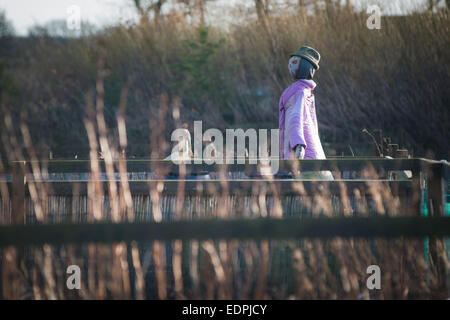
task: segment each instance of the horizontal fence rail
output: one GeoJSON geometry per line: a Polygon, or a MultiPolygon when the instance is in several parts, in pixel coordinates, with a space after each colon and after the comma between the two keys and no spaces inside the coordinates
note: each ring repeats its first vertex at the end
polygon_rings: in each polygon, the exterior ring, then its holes
{"type": "MultiPolygon", "coordinates": [[[[294,167],[294,163],[298,164],[300,169],[306,171],[336,170],[343,171],[355,171],[363,169],[370,165],[375,169],[394,170],[410,170],[415,171],[424,169],[433,164],[439,164],[443,162],[419,158],[402,159],[370,158],[357,159],[353,158],[346,158],[344,159],[329,159],[317,160],[313,159],[299,160],[290,160],[272,159],[279,162],[279,171],[289,171],[294,167]]],[[[243,171],[254,172],[258,172],[260,162],[255,160],[252,164],[250,159],[246,159],[237,164],[238,160],[233,160],[233,164],[207,164],[203,162],[199,163],[192,161],[185,163],[187,174],[194,172],[219,172],[224,170],[230,172],[243,171]]],[[[157,167],[161,168],[168,172],[179,172],[179,165],[170,160],[146,159],[144,160],[114,160],[113,162],[116,166],[122,161],[126,161],[127,169],[128,172],[146,172],[157,167]]],[[[60,173],[89,172],[91,164],[89,160],[49,160],[44,162],[38,162],[42,165],[47,168],[48,173],[60,173]]],[[[33,161],[15,161],[9,163],[6,169],[5,173],[11,172],[13,165],[33,164],[33,161]]],[[[105,160],[99,160],[100,170],[105,173],[105,160]]]]}
{"type": "Polygon", "coordinates": [[[450,218],[444,217],[427,218],[423,217],[399,217],[395,218],[379,217],[357,218],[326,218],[320,217],[297,219],[290,218],[282,219],[265,218],[251,219],[176,221],[171,222],[119,223],[63,224],[43,225],[20,225],[0,226],[0,246],[22,246],[31,245],[99,242],[104,243],[139,241],[169,240],[187,240],[194,239],[198,240],[217,239],[282,239],[315,238],[352,237],[360,238],[377,237],[401,237],[450,236],[450,218]]]}

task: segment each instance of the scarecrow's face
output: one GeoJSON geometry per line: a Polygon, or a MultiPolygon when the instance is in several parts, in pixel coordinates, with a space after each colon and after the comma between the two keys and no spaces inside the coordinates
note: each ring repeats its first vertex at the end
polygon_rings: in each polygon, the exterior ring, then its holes
{"type": "Polygon", "coordinates": [[[288,68],[291,76],[293,80],[302,79],[312,79],[314,75],[315,71],[315,69],[311,62],[306,59],[302,58],[298,56],[293,56],[289,59],[288,68]]]}
{"type": "Polygon", "coordinates": [[[292,56],[289,60],[288,66],[289,72],[291,76],[294,79],[298,79],[296,78],[300,65],[301,61],[301,57],[296,56],[292,56]]]}

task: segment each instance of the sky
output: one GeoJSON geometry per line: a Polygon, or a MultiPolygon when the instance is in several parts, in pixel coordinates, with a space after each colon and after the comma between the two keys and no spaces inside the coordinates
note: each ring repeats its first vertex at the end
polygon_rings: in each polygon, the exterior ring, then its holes
{"type": "MultiPolygon", "coordinates": [[[[70,15],[67,10],[73,5],[80,7],[80,15],[82,20],[86,20],[95,25],[100,26],[117,23],[119,21],[123,21],[136,19],[136,13],[133,7],[133,1],[129,0],[0,0],[0,10],[5,10],[7,18],[13,24],[16,34],[22,35],[26,35],[31,26],[39,24],[44,24],[52,20],[65,19],[70,15]]],[[[351,0],[354,5],[360,10],[370,4],[379,4],[383,13],[401,14],[403,10],[407,10],[427,0],[351,0]]],[[[239,0],[218,0],[215,5],[229,5],[239,2],[239,0]]]]}
{"type": "Polygon", "coordinates": [[[79,6],[80,10],[81,19],[86,20],[97,25],[103,25],[111,23],[118,20],[120,16],[134,14],[131,5],[126,5],[132,1],[116,0],[0,0],[0,9],[5,11],[7,19],[12,23],[17,34],[22,35],[26,35],[29,28],[34,25],[39,24],[43,24],[52,20],[65,19],[69,16],[67,9],[73,5],[79,6]]]}

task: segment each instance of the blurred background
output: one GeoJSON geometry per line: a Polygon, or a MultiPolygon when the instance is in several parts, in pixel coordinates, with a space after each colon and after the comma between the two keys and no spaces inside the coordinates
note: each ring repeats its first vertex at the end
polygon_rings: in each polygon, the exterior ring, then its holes
{"type": "MultiPolygon", "coordinates": [[[[121,90],[128,81],[130,89],[126,112],[128,144],[127,157],[143,158],[149,155],[151,129],[149,121],[159,108],[159,95],[166,94],[172,99],[179,96],[180,122],[192,126],[194,120],[203,120],[205,128],[276,128],[278,124],[278,100],[283,90],[291,82],[286,68],[289,54],[302,45],[311,45],[322,54],[321,68],[316,75],[316,96],[320,133],[327,156],[375,155],[372,140],[363,130],[380,130],[412,155],[434,159],[449,159],[449,71],[450,65],[449,0],[399,0],[395,1],[319,0],[140,0],[52,1],[0,0],[0,96],[3,112],[11,113],[13,123],[23,122],[28,125],[39,158],[88,159],[89,145],[84,124],[86,96],[96,85],[99,55],[105,55],[105,117],[108,127],[115,127],[121,90]],[[369,29],[367,7],[374,4],[379,6],[382,16],[380,29],[369,29]]],[[[165,127],[167,142],[176,124],[169,116],[165,127]]],[[[117,135],[111,130],[111,141],[117,135]]],[[[5,159],[3,145],[0,151],[5,159]]],[[[4,132],[3,120],[0,129],[4,132]]]]}

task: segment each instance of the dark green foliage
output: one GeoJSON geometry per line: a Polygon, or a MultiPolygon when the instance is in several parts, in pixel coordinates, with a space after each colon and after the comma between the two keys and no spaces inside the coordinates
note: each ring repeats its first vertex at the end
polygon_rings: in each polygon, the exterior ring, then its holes
{"type": "Polygon", "coordinates": [[[179,80],[174,83],[183,98],[186,105],[195,105],[200,108],[200,112],[206,111],[209,103],[213,102],[219,109],[226,120],[234,120],[227,104],[233,95],[231,87],[222,73],[215,63],[221,63],[213,60],[218,50],[222,49],[225,43],[225,38],[221,38],[217,41],[209,40],[209,27],[205,26],[200,26],[197,30],[197,35],[195,39],[182,41],[186,50],[181,56],[180,61],[171,67],[179,80]]]}

